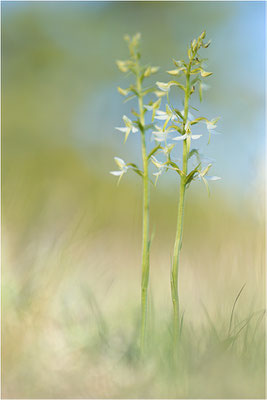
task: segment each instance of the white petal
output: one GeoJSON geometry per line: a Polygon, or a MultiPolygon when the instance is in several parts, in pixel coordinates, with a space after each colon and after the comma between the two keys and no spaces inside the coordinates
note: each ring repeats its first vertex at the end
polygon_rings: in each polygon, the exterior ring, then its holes
{"type": "Polygon", "coordinates": [[[114,159],[116,163],[119,167],[121,169],[125,167],[126,167],[126,163],[122,159],[118,157],[114,157],[114,159]]]}
{"type": "Polygon", "coordinates": [[[156,82],[156,84],[160,90],[161,90],[165,92],[169,91],[171,85],[170,85],[167,83],[160,82],[156,82]]]}
{"type": "Polygon", "coordinates": [[[153,110],[153,106],[146,105],[143,107],[149,111],[152,111],[153,110]]]}
{"type": "Polygon", "coordinates": [[[162,174],[163,170],[164,169],[159,169],[159,171],[152,174],[155,176],[160,176],[162,174]]]}
{"type": "Polygon", "coordinates": [[[166,120],[168,117],[167,113],[161,110],[157,110],[156,113],[155,119],[162,120],[166,120]]]}
{"type": "Polygon", "coordinates": [[[162,120],[167,120],[169,117],[167,115],[163,115],[161,116],[155,116],[155,119],[162,120]]]}
{"type": "Polygon", "coordinates": [[[165,137],[154,137],[154,140],[158,142],[164,142],[165,141],[165,137]]]}
{"type": "Polygon", "coordinates": [[[162,136],[166,137],[167,136],[169,132],[167,131],[153,131],[152,134],[160,136],[162,136]]]}
{"type": "Polygon", "coordinates": [[[177,141],[181,140],[185,140],[188,136],[188,134],[183,134],[185,135],[178,136],[172,139],[173,140],[177,141]]]}
{"type": "Polygon", "coordinates": [[[216,135],[220,135],[221,133],[222,132],[214,131],[214,130],[210,132],[211,134],[216,135]]]}
{"type": "Polygon", "coordinates": [[[138,129],[137,128],[133,126],[132,129],[133,134],[134,133],[138,132],[138,129]]]}
{"type": "Polygon", "coordinates": [[[121,176],[123,173],[123,171],[110,171],[110,174],[117,176],[121,176]]]}
{"type": "Polygon", "coordinates": [[[156,113],[156,115],[167,115],[165,111],[159,110],[157,110],[156,113]]]}
{"type": "Polygon", "coordinates": [[[213,181],[220,180],[221,178],[222,177],[214,176],[206,176],[206,179],[213,181]]]}
{"type": "Polygon", "coordinates": [[[217,125],[214,124],[210,122],[206,122],[207,128],[208,130],[212,130],[215,129],[217,125]]]}
{"type": "Polygon", "coordinates": [[[193,140],[198,139],[203,135],[201,134],[197,134],[199,135],[191,135],[191,137],[193,140]]]}
{"type": "Polygon", "coordinates": [[[160,141],[165,141],[167,138],[168,132],[159,132],[155,131],[151,133],[154,135],[154,139],[157,141],[162,142],[160,141]]]}
{"type": "Polygon", "coordinates": [[[124,115],[123,118],[124,124],[125,122],[126,127],[131,128],[132,128],[133,123],[132,122],[128,117],[124,115]]]}
{"type": "Polygon", "coordinates": [[[124,114],[123,119],[124,121],[128,123],[132,123],[132,121],[125,115],[124,114]]]}
{"type": "Polygon", "coordinates": [[[129,129],[126,127],[116,127],[114,128],[124,133],[127,133],[125,132],[129,129]]]}

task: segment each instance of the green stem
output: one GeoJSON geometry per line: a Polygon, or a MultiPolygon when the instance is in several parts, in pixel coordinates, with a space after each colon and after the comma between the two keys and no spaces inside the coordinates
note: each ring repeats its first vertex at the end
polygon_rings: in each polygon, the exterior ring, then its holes
{"type": "Polygon", "coordinates": [[[141,316],[140,349],[141,357],[143,357],[145,346],[146,327],[147,315],[147,301],[148,293],[149,271],[149,205],[150,199],[149,190],[148,167],[148,160],[146,147],[145,132],[144,125],[145,127],[143,100],[140,74],[138,74],[137,79],[137,89],[139,94],[138,99],[139,104],[140,120],[140,125],[142,144],[143,175],[143,222],[142,245],[142,270],[141,293],[141,316]]]}
{"type": "MultiPolygon", "coordinates": [[[[178,208],[177,225],[175,241],[174,247],[172,268],[171,275],[171,291],[173,306],[173,336],[174,354],[176,358],[177,353],[179,334],[180,326],[179,317],[180,319],[179,304],[178,275],[179,271],[179,266],[180,254],[182,245],[182,241],[184,220],[184,210],[185,196],[186,186],[187,164],[189,147],[186,138],[183,142],[183,174],[180,181],[180,190],[178,208]]],[[[185,134],[185,126],[187,121],[188,115],[188,111],[190,92],[190,73],[191,63],[189,63],[188,69],[186,77],[186,88],[184,106],[184,113],[183,134],[185,134]]]]}

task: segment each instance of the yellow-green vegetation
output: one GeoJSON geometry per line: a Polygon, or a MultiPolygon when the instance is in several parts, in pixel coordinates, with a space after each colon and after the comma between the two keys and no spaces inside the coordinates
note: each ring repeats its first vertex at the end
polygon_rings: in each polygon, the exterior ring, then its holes
{"type": "Polygon", "coordinates": [[[96,398],[165,397],[247,398],[264,396],[264,261],[263,229],[250,213],[249,203],[240,216],[235,213],[221,192],[215,192],[208,201],[205,192],[198,196],[198,205],[194,207],[196,192],[189,191],[182,261],[181,310],[184,314],[179,363],[176,371],[172,367],[172,318],[168,271],[174,231],[173,216],[176,210],[175,193],[151,191],[153,202],[151,213],[155,221],[155,238],[151,259],[154,269],[151,279],[152,291],[148,327],[148,363],[142,369],[137,361],[137,344],[139,317],[139,294],[140,276],[136,267],[140,259],[141,194],[125,179],[118,188],[107,177],[100,180],[89,172],[73,153],[65,151],[42,169],[42,153],[29,160],[29,164],[22,166],[24,196],[9,201],[13,190],[10,184],[4,191],[3,215],[2,318],[3,397],[75,397],[96,398]],[[236,304],[230,335],[229,326],[232,308],[236,297],[244,282],[246,284],[236,304]],[[43,202],[35,203],[40,195],[43,202]],[[36,210],[28,204],[36,204],[36,210]],[[162,214],[162,203],[166,208],[162,214]]]}

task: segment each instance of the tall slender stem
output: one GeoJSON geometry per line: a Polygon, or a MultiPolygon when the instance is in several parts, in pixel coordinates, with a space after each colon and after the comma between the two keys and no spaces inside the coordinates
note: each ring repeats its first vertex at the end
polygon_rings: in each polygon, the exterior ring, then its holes
{"type": "MultiPolygon", "coordinates": [[[[180,255],[182,244],[183,229],[184,217],[184,206],[185,200],[186,182],[187,168],[188,154],[189,146],[188,139],[183,141],[183,174],[180,180],[180,190],[178,207],[177,226],[176,233],[173,256],[173,261],[171,275],[171,290],[173,306],[173,336],[174,352],[176,357],[177,351],[179,335],[180,327],[179,294],[178,281],[179,265],[180,255]]],[[[186,77],[186,87],[184,103],[184,111],[183,134],[187,133],[186,132],[186,124],[188,116],[188,112],[190,92],[190,75],[191,63],[189,63],[187,72],[186,77]]]]}
{"type": "Polygon", "coordinates": [[[141,293],[141,324],[140,349],[141,357],[143,356],[145,347],[146,326],[147,316],[147,301],[148,293],[149,271],[149,210],[150,196],[149,191],[148,168],[148,162],[146,146],[145,133],[145,128],[144,111],[143,102],[142,87],[141,82],[140,73],[138,73],[137,78],[137,84],[138,96],[140,119],[140,125],[142,148],[143,172],[143,222],[142,245],[142,270],[141,293]]]}

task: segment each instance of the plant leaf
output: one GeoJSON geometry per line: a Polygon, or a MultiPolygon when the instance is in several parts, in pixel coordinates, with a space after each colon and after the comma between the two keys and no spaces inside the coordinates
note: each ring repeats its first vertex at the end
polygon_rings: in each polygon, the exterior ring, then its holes
{"type": "Polygon", "coordinates": [[[199,153],[197,149],[193,149],[189,152],[188,156],[188,160],[193,156],[195,155],[199,163],[200,166],[201,162],[200,164],[200,158],[199,153]]]}
{"type": "Polygon", "coordinates": [[[199,172],[199,170],[198,170],[201,165],[201,163],[199,163],[186,177],[185,184],[189,186],[189,185],[193,179],[195,175],[195,174],[199,172]]]}
{"type": "Polygon", "coordinates": [[[208,72],[203,70],[201,72],[201,76],[203,77],[207,77],[213,74],[212,72],[208,72]]]}
{"type": "Polygon", "coordinates": [[[135,96],[136,98],[136,94],[134,94],[130,96],[125,99],[124,102],[125,103],[134,98],[135,96]]]}
{"type": "Polygon", "coordinates": [[[130,168],[140,176],[143,178],[143,173],[136,164],[132,163],[128,163],[127,166],[131,166],[133,168],[130,168]]]}
{"type": "Polygon", "coordinates": [[[200,101],[201,103],[203,98],[202,93],[202,85],[200,82],[199,87],[199,95],[200,101]]]}
{"type": "Polygon", "coordinates": [[[150,152],[147,157],[147,159],[148,161],[151,157],[153,155],[160,149],[162,148],[160,144],[156,146],[150,151],[150,152]]]}

